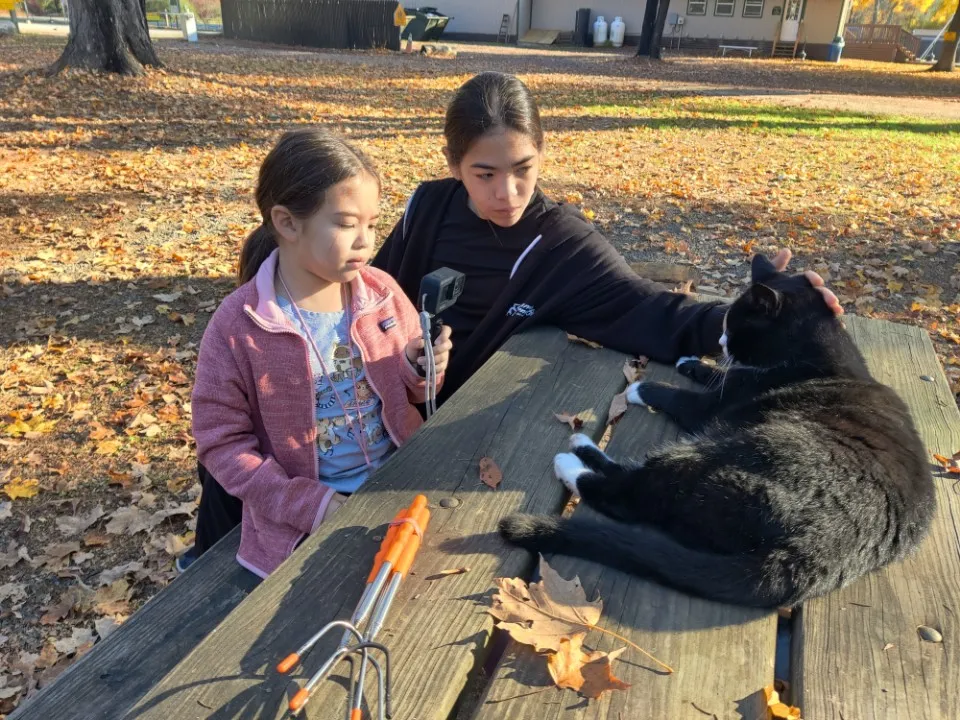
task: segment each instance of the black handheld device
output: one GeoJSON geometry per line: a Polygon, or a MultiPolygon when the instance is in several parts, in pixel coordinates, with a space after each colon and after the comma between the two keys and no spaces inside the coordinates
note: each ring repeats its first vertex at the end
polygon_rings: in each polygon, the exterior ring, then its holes
{"type": "Polygon", "coordinates": [[[428,314],[431,319],[431,335],[434,341],[439,334],[442,324],[438,318],[439,314],[455,304],[463,290],[466,278],[464,274],[446,267],[442,267],[428,274],[422,278],[418,297],[420,311],[428,314]]]}

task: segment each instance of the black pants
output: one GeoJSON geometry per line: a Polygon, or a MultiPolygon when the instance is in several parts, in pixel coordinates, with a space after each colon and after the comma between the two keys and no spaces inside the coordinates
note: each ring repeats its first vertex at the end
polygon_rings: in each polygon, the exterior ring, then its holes
{"type": "Polygon", "coordinates": [[[226,492],[204,466],[198,463],[198,472],[202,487],[202,492],[198,512],[195,542],[195,550],[198,556],[207,551],[219,540],[240,524],[242,517],[242,501],[226,492]]]}

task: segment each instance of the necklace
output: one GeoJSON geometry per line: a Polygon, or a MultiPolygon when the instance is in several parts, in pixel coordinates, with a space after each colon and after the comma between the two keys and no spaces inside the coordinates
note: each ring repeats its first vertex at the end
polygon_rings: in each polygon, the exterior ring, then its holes
{"type": "Polygon", "coordinates": [[[341,397],[327,369],[321,353],[314,339],[313,335],[283,278],[278,267],[277,274],[283,288],[295,312],[310,346],[313,350],[324,376],[332,390],[337,402],[340,406],[346,420],[355,433],[367,466],[371,464],[367,449],[362,418],[362,410],[359,404],[359,395],[356,382],[356,369],[353,362],[354,358],[353,345],[350,333],[352,322],[349,298],[349,293],[343,303],[346,314],[348,333],[347,344],[350,355],[350,374],[354,391],[354,404],[352,408],[348,408],[341,397]],[[355,410],[357,419],[355,426],[350,414],[350,409],[355,410]]]}

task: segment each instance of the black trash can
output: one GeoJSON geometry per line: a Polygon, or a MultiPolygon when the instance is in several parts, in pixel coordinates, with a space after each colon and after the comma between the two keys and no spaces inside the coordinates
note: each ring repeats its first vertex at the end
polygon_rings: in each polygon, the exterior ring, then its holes
{"type": "Polygon", "coordinates": [[[574,34],[574,45],[582,47],[592,47],[592,34],[590,24],[591,9],[587,8],[582,8],[577,10],[574,34]]]}
{"type": "Polygon", "coordinates": [[[439,40],[451,18],[442,14],[434,7],[422,7],[411,10],[405,7],[409,20],[402,32],[404,39],[409,37],[416,41],[434,41],[439,40]]]}

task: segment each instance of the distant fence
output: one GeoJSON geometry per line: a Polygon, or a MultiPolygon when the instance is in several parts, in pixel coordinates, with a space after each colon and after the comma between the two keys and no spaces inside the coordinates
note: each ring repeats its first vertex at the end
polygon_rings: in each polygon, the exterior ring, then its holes
{"type": "Polygon", "coordinates": [[[399,31],[392,20],[398,4],[396,0],[220,0],[224,37],[310,47],[356,49],[383,48],[398,50],[400,46],[399,31]]]}

